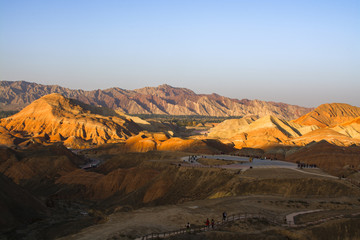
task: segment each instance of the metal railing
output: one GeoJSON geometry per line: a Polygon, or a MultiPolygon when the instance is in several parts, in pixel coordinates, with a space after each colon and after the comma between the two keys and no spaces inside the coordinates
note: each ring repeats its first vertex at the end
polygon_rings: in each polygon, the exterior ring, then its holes
{"type": "Polygon", "coordinates": [[[154,233],[148,234],[136,239],[141,240],[145,240],[157,238],[164,238],[173,236],[181,234],[185,234],[196,233],[214,230],[219,226],[236,221],[240,220],[245,221],[249,219],[263,219],[270,223],[276,225],[280,225],[284,227],[290,227],[294,228],[301,227],[307,227],[305,226],[320,224],[331,220],[338,219],[346,217],[356,217],[360,216],[360,212],[354,213],[350,215],[346,216],[342,214],[336,216],[320,219],[316,221],[313,221],[301,224],[296,224],[293,222],[284,222],[280,220],[280,216],[272,213],[266,212],[262,212],[258,213],[246,213],[234,214],[228,217],[223,221],[217,221],[212,229],[212,225],[208,226],[205,226],[188,228],[184,228],[172,231],[165,232],[159,233],[154,233]]]}
{"type": "Polygon", "coordinates": [[[157,238],[164,238],[176,235],[190,233],[197,233],[201,232],[210,231],[218,227],[219,226],[232,222],[236,221],[241,220],[245,221],[249,219],[265,219],[269,222],[271,222],[275,224],[279,224],[279,221],[277,220],[275,215],[269,218],[269,214],[259,213],[242,213],[240,214],[235,214],[228,216],[225,220],[217,221],[215,223],[213,228],[211,224],[208,226],[195,227],[178,229],[178,230],[171,231],[159,233],[154,233],[148,234],[137,239],[145,240],[157,238]]]}

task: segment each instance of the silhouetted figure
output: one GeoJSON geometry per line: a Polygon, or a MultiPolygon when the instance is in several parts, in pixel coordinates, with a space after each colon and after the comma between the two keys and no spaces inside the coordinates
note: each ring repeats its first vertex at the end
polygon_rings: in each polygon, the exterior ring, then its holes
{"type": "Polygon", "coordinates": [[[227,213],[225,212],[223,212],[223,221],[226,221],[227,215],[227,213]]]}
{"type": "Polygon", "coordinates": [[[215,222],[213,218],[211,221],[212,230],[213,229],[214,229],[215,222]]]}
{"type": "Polygon", "coordinates": [[[207,219],[205,223],[206,227],[209,228],[210,222],[208,218],[207,219]]]}

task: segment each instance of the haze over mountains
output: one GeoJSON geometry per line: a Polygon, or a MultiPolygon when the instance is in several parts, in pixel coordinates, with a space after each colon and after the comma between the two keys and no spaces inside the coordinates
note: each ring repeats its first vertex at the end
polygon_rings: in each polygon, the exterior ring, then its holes
{"type": "Polygon", "coordinates": [[[118,110],[128,114],[155,114],[178,115],[228,116],[248,116],[255,115],[261,117],[270,115],[288,120],[295,119],[311,111],[313,109],[288,104],[245,99],[241,100],[228,98],[215,94],[197,94],[190,90],[185,88],[177,88],[167,85],[163,85],[156,87],[149,87],[133,90],[126,90],[119,88],[113,88],[102,90],[87,91],[81,90],[74,90],[54,85],[44,85],[22,81],[0,81],[0,110],[20,110],[35,100],[45,95],[52,93],[59,93],[68,98],[76,99],[89,105],[105,107],[118,110]]]}

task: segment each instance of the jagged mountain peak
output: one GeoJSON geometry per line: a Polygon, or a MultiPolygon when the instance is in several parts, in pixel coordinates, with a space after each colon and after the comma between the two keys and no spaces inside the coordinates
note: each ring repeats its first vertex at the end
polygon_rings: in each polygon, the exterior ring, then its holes
{"type": "Polygon", "coordinates": [[[167,97],[174,97],[188,95],[197,95],[191,90],[186,88],[174,87],[167,84],[163,84],[156,87],[146,87],[134,90],[135,92],[150,95],[154,95],[166,98],[167,97]]]}

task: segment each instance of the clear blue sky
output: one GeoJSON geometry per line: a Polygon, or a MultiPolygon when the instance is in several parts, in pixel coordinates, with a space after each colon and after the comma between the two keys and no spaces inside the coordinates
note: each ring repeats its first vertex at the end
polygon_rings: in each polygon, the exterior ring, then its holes
{"type": "Polygon", "coordinates": [[[360,1],[290,0],[283,1],[269,0],[236,1],[224,0],[219,1],[183,0],[145,1],[129,0],[103,1],[81,0],[38,1],[32,0],[0,0],[0,80],[23,80],[45,84],[56,84],[66,87],[90,90],[116,87],[132,89],[163,84],[189,88],[198,93],[216,93],[229,97],[278,101],[305,106],[315,106],[328,102],[344,102],[360,107],[360,1]]]}

